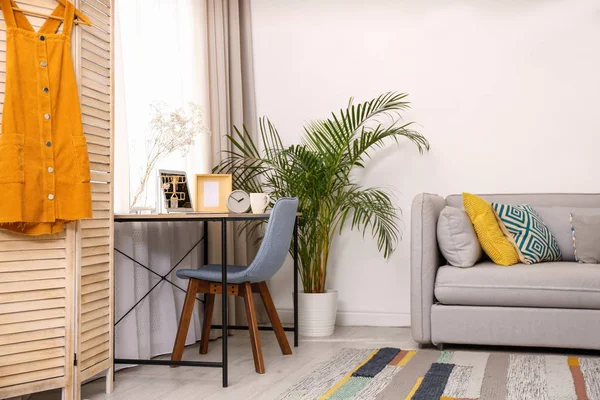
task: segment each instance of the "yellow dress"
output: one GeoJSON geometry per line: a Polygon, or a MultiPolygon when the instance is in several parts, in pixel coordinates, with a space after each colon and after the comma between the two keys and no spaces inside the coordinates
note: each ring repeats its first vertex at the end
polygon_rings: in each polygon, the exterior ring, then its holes
{"type": "Polygon", "coordinates": [[[6,25],[6,83],[0,142],[0,228],[30,235],[50,234],[62,231],[66,222],[92,217],[90,174],[90,168],[86,140],[83,131],[77,85],[71,57],[70,39],[74,16],[74,5],[67,1],[65,6],[59,4],[52,15],[64,17],[63,33],[56,33],[62,21],[49,18],[37,33],[22,13],[13,11],[14,1],[2,0],[2,9],[6,25]]]}

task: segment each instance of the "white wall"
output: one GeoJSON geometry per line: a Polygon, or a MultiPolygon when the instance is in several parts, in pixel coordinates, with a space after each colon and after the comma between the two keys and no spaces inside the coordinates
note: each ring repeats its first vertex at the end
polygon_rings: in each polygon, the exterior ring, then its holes
{"type": "MultiPolygon", "coordinates": [[[[409,325],[409,279],[410,203],[417,193],[426,191],[443,195],[462,192],[599,192],[600,170],[596,155],[600,149],[600,3],[596,0],[453,0],[351,0],[252,0],[252,10],[258,115],[269,115],[288,144],[299,140],[303,121],[326,116],[328,112],[345,106],[350,95],[362,102],[386,91],[409,92],[413,107],[405,119],[417,121],[421,132],[431,141],[432,151],[424,157],[406,143],[380,152],[360,179],[366,185],[391,185],[399,191],[398,204],[404,211],[404,240],[388,263],[378,254],[375,243],[356,234],[345,234],[338,240],[331,258],[329,287],[340,292],[339,324],[409,325]]],[[[276,277],[272,285],[279,308],[291,308],[290,266],[276,277]]]]}

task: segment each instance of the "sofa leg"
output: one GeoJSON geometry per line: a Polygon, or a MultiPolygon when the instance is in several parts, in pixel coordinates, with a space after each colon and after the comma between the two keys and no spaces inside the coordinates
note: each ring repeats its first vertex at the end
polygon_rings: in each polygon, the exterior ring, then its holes
{"type": "Polygon", "coordinates": [[[436,345],[436,347],[439,351],[443,351],[444,349],[444,344],[442,343],[440,343],[436,345]]]}

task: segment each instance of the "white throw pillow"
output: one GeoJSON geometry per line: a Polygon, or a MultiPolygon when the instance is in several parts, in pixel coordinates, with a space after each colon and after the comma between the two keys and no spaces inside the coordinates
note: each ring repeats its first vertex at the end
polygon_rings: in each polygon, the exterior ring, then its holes
{"type": "Polygon", "coordinates": [[[473,226],[466,212],[463,210],[453,207],[445,207],[440,214],[437,227],[437,235],[439,248],[449,265],[460,267],[472,267],[481,258],[482,250],[478,240],[473,226]]]}

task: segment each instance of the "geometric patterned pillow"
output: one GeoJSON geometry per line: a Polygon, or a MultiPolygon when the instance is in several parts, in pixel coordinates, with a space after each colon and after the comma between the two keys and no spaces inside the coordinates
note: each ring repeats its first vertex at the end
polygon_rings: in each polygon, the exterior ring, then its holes
{"type": "Polygon", "coordinates": [[[516,205],[492,203],[492,206],[499,220],[502,229],[508,239],[514,244],[522,263],[529,264],[544,262],[559,261],[563,258],[555,238],[548,228],[533,208],[528,205],[516,205]]]}

